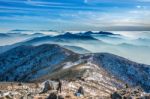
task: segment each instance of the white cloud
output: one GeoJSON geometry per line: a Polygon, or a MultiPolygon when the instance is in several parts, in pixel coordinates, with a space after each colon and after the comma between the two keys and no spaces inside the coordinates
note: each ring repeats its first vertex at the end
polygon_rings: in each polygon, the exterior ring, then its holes
{"type": "Polygon", "coordinates": [[[143,7],[139,5],[135,6],[138,8],[142,8],[143,7]]]}
{"type": "Polygon", "coordinates": [[[150,2],[150,0],[138,0],[136,1],[143,2],[150,2]]]}
{"type": "Polygon", "coordinates": [[[88,0],[84,0],[84,3],[88,3],[88,0]]]}
{"type": "Polygon", "coordinates": [[[58,5],[68,5],[65,3],[53,2],[47,2],[43,1],[45,2],[41,1],[36,1],[28,0],[28,2],[23,2],[30,5],[39,6],[45,6],[58,5]]]}
{"type": "Polygon", "coordinates": [[[141,9],[147,9],[148,7],[147,6],[137,5],[136,8],[141,9]]]}

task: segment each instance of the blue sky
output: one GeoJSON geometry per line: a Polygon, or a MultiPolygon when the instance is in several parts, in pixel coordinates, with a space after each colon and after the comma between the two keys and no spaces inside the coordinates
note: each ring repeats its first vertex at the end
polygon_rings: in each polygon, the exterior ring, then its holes
{"type": "Polygon", "coordinates": [[[34,30],[47,29],[72,31],[89,30],[150,30],[150,0],[0,0],[0,31],[5,31],[15,29],[30,29],[34,30]]]}

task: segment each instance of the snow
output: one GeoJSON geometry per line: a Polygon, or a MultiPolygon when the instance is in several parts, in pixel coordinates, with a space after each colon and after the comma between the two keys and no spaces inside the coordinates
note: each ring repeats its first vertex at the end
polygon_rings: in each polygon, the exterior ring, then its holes
{"type": "Polygon", "coordinates": [[[140,64],[130,61],[126,59],[112,54],[105,53],[101,53],[99,54],[95,54],[94,63],[98,65],[102,68],[104,68],[108,72],[114,76],[124,81],[124,82],[129,84],[130,85],[139,85],[144,88],[146,92],[147,91],[150,90],[149,88],[150,84],[149,81],[150,83],[150,76],[147,75],[150,75],[150,73],[148,71],[150,70],[150,66],[142,64],[140,64]]]}
{"type": "Polygon", "coordinates": [[[46,45],[34,46],[20,46],[0,55],[0,72],[1,80],[5,81],[8,76],[8,81],[20,80],[29,81],[36,80],[34,79],[42,77],[45,75],[50,74],[55,70],[61,68],[65,69],[69,69],[73,67],[78,65],[77,69],[81,70],[85,70],[83,74],[83,75],[87,80],[98,81],[101,85],[106,84],[110,85],[110,89],[111,88],[118,86],[122,86],[122,85],[117,79],[121,80],[125,83],[127,83],[130,85],[139,85],[145,89],[146,90],[150,90],[149,88],[150,84],[150,66],[148,65],[140,64],[133,62],[121,57],[111,54],[106,53],[84,54],[77,54],[63,48],[59,46],[54,44],[52,45],[44,44],[46,45]]]}
{"type": "Polygon", "coordinates": [[[21,95],[19,92],[13,91],[10,92],[10,91],[3,93],[2,97],[1,95],[0,98],[3,97],[10,95],[21,95]]]}
{"type": "Polygon", "coordinates": [[[66,62],[63,68],[64,69],[66,69],[72,67],[72,66],[77,65],[77,63],[67,62],[66,62]]]}
{"type": "Polygon", "coordinates": [[[57,68],[57,65],[64,61],[70,54],[68,53],[72,53],[56,45],[50,45],[46,44],[48,45],[42,45],[34,47],[32,46],[22,46],[15,48],[11,50],[6,53],[0,55],[0,60],[3,60],[1,61],[0,62],[0,67],[1,67],[0,71],[0,75],[4,75],[3,79],[3,80],[7,77],[9,78],[6,80],[12,80],[17,79],[17,80],[21,78],[25,75],[29,75],[25,77],[28,81],[29,79],[31,80],[47,74],[49,73],[56,68],[57,68]],[[3,74],[7,71],[7,74],[3,74]],[[11,73],[14,72],[16,73],[11,73]],[[4,63],[3,61],[4,59],[4,63]]]}
{"type": "Polygon", "coordinates": [[[77,65],[81,63],[82,61],[80,58],[78,61],[74,62],[66,62],[63,67],[63,69],[65,69],[70,68],[77,65]]]}

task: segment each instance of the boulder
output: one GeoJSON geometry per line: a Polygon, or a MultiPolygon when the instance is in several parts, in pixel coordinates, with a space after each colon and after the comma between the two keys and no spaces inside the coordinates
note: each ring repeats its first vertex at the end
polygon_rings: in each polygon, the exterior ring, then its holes
{"type": "Polygon", "coordinates": [[[46,81],[41,84],[42,88],[42,91],[39,93],[45,93],[50,90],[56,90],[56,89],[58,85],[58,83],[54,81],[48,80],[46,81]]]}
{"type": "Polygon", "coordinates": [[[51,93],[50,93],[47,99],[66,99],[61,95],[59,95],[55,92],[51,93]]]}
{"type": "Polygon", "coordinates": [[[50,94],[47,99],[57,99],[57,94],[55,93],[50,93],[50,94]]]}
{"type": "Polygon", "coordinates": [[[122,97],[119,93],[115,92],[112,94],[111,95],[111,99],[122,99],[122,97]]]}
{"type": "Polygon", "coordinates": [[[150,95],[146,94],[143,93],[145,92],[141,89],[137,87],[135,88],[128,88],[122,89],[117,91],[112,94],[111,95],[111,99],[150,99],[150,95]]]}
{"type": "Polygon", "coordinates": [[[150,94],[146,94],[142,96],[141,95],[140,99],[150,99],[150,94]]]}
{"type": "Polygon", "coordinates": [[[61,95],[60,96],[59,94],[58,99],[66,99],[61,95]]]}

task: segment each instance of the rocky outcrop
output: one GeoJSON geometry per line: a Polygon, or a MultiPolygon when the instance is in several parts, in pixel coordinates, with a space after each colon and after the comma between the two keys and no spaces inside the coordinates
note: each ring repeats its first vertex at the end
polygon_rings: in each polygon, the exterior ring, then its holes
{"type": "Polygon", "coordinates": [[[128,88],[122,89],[117,91],[112,94],[111,93],[111,97],[110,95],[111,99],[150,99],[150,94],[145,93],[141,88],[135,87],[137,88],[128,88]]]}
{"type": "MultiPolygon", "coordinates": [[[[0,84],[4,86],[6,87],[4,88],[6,89],[0,89],[0,99],[150,99],[150,94],[146,93],[140,88],[139,87],[133,88],[128,88],[120,89],[115,91],[111,91],[114,93],[110,94],[107,92],[106,91],[102,93],[102,87],[98,84],[95,83],[91,81],[88,81],[88,83],[85,81],[79,80],[71,81],[63,80],[62,92],[60,93],[58,92],[54,89],[50,89],[44,92],[45,93],[39,93],[41,92],[43,87],[42,88],[42,85],[49,81],[46,81],[42,83],[38,83],[39,85],[40,86],[35,86],[38,84],[34,83],[22,83],[22,86],[17,85],[19,84],[13,83],[13,89],[11,89],[12,85],[8,83],[7,85],[8,87],[5,86],[6,84],[0,84]],[[82,86],[84,90],[84,94],[80,95],[76,95],[76,94],[81,86],[82,86]]],[[[107,87],[106,89],[108,90],[107,87]]]]}
{"type": "Polygon", "coordinates": [[[56,90],[58,84],[59,83],[54,81],[48,80],[46,81],[41,84],[42,90],[40,93],[45,93],[50,90],[56,90]]]}
{"type": "Polygon", "coordinates": [[[65,99],[62,95],[58,95],[58,94],[53,92],[52,94],[51,92],[47,98],[48,99],[65,99]]]}

